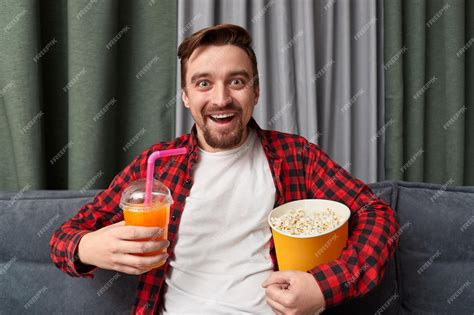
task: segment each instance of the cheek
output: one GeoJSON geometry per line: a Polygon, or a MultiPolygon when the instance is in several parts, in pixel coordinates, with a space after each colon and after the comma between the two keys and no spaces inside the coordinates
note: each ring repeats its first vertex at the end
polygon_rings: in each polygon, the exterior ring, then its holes
{"type": "Polygon", "coordinates": [[[192,109],[191,111],[193,115],[196,119],[200,120],[204,119],[202,117],[202,107],[199,107],[194,105],[193,107],[192,105],[192,109]]]}
{"type": "Polygon", "coordinates": [[[255,104],[255,100],[256,100],[254,95],[243,91],[242,93],[238,93],[234,96],[237,101],[243,106],[247,108],[251,107],[255,104]]]}
{"type": "Polygon", "coordinates": [[[188,103],[190,111],[194,114],[200,114],[202,109],[204,106],[205,102],[200,95],[196,95],[190,94],[189,97],[189,103],[188,103]]]}
{"type": "Polygon", "coordinates": [[[255,105],[255,98],[252,96],[247,96],[243,101],[241,104],[243,105],[243,109],[244,111],[247,115],[251,115],[253,111],[253,109],[255,105]]]}

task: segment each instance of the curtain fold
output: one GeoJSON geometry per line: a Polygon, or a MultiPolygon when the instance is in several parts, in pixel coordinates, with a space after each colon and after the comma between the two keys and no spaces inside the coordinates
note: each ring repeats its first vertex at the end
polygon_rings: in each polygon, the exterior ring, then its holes
{"type": "Polygon", "coordinates": [[[474,5],[472,1],[456,0],[447,2],[439,0],[427,0],[412,1],[385,1],[384,13],[385,17],[385,82],[386,122],[393,121],[386,133],[386,173],[388,179],[431,182],[449,185],[474,185],[474,151],[473,79],[474,73],[473,64],[474,50],[471,46],[474,42],[474,5]]]}
{"type": "MultiPolygon", "coordinates": [[[[220,23],[238,24],[249,30],[253,37],[253,44],[257,56],[261,83],[261,96],[253,115],[263,128],[299,134],[320,145],[341,165],[363,180],[371,182],[383,179],[383,159],[379,158],[383,137],[376,136],[382,122],[379,118],[384,106],[378,98],[377,83],[381,74],[379,70],[384,61],[377,57],[377,29],[381,27],[377,23],[382,17],[377,14],[377,6],[382,3],[376,0],[358,1],[305,1],[263,1],[197,0],[193,2],[178,0],[178,43],[198,29],[220,23]]],[[[178,105],[176,113],[176,134],[188,132],[193,122],[192,117],[182,105],[178,105]]],[[[177,94],[180,95],[180,76],[177,80],[177,94]]]]}
{"type": "Polygon", "coordinates": [[[172,139],[175,135],[175,111],[176,5],[174,1],[156,0],[135,2],[107,0],[53,1],[2,1],[0,13],[1,54],[0,67],[0,144],[3,148],[0,152],[0,190],[40,189],[88,189],[105,187],[117,172],[132,160],[134,156],[153,143],[172,139]]]}
{"type": "Polygon", "coordinates": [[[33,126],[27,130],[22,128],[36,115],[40,115],[40,108],[38,100],[40,99],[40,90],[34,79],[39,75],[39,70],[32,61],[35,54],[31,55],[39,45],[38,26],[40,22],[38,15],[39,7],[36,2],[14,4],[11,0],[9,4],[3,2],[0,12],[1,22],[1,42],[2,52],[0,77],[1,75],[0,88],[2,111],[6,116],[1,115],[2,131],[0,157],[3,165],[7,167],[3,169],[1,181],[3,186],[13,184],[13,189],[26,189],[41,185],[43,181],[44,169],[34,167],[33,162],[40,160],[43,152],[41,144],[43,138],[39,132],[39,125],[33,126]],[[22,44],[12,44],[11,41],[18,38],[22,39],[22,44]],[[30,93],[20,93],[26,90],[30,93]],[[4,135],[10,138],[5,140],[4,135]],[[21,182],[21,187],[16,183],[21,182]]]}

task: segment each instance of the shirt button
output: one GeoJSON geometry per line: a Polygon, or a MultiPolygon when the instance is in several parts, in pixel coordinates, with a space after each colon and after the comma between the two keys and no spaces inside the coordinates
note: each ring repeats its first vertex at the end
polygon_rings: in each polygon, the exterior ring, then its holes
{"type": "Polygon", "coordinates": [[[189,178],[187,179],[186,179],[185,183],[189,185],[191,183],[191,179],[189,178]]]}
{"type": "Polygon", "coordinates": [[[176,221],[176,216],[174,215],[172,215],[171,219],[172,221],[176,221]]]}

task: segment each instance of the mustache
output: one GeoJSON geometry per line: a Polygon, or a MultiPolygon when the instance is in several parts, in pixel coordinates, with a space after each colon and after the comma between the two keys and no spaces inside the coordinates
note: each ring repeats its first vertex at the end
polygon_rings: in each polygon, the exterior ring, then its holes
{"type": "Polygon", "coordinates": [[[242,111],[242,109],[234,103],[230,103],[224,107],[216,106],[206,107],[202,109],[201,113],[203,116],[204,117],[210,115],[210,114],[215,112],[230,111],[236,112],[240,114],[242,111]]]}

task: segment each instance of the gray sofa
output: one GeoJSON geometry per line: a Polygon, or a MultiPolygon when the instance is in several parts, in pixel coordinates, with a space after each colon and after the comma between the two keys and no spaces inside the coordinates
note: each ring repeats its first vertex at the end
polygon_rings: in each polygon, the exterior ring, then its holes
{"type": "MultiPolygon", "coordinates": [[[[474,187],[444,187],[439,185],[398,182],[382,182],[369,185],[397,211],[401,227],[399,231],[400,243],[394,259],[390,261],[386,274],[381,284],[364,297],[349,301],[335,308],[327,310],[325,314],[398,314],[403,313],[426,314],[474,314],[474,187]]],[[[97,191],[80,192],[68,191],[30,191],[15,193],[0,193],[0,314],[42,313],[47,314],[83,314],[128,313],[134,298],[137,277],[101,270],[97,271],[93,280],[72,278],[56,269],[49,258],[49,240],[52,232],[64,221],[75,213],[82,205],[90,200],[97,191]]]]}

